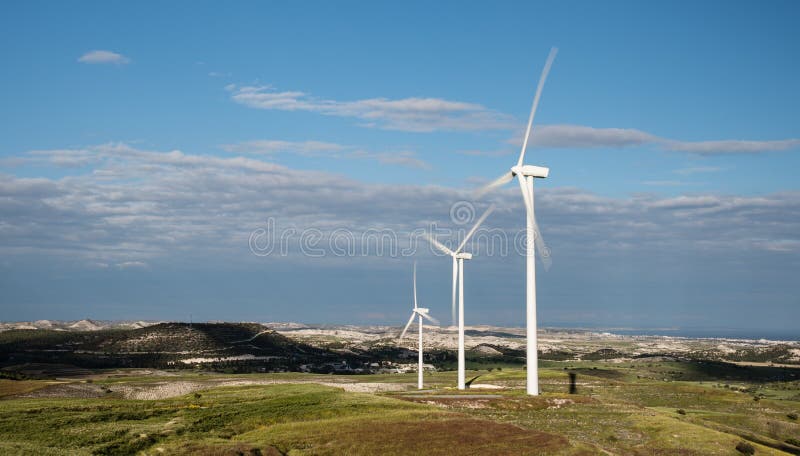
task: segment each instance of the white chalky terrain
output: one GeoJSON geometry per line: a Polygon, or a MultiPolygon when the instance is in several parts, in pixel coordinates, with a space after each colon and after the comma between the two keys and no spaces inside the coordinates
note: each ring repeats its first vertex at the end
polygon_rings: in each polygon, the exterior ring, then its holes
{"type": "MultiPolygon", "coordinates": [[[[248,343],[263,335],[268,337],[273,331],[294,341],[343,355],[365,354],[375,350],[403,348],[415,352],[417,347],[414,339],[397,340],[401,328],[392,326],[314,325],[292,322],[250,323],[255,329],[245,340],[229,339],[220,346],[201,341],[188,348],[182,346],[190,339],[201,340],[202,332],[180,332],[174,329],[141,333],[141,328],[148,328],[159,323],[143,321],[104,321],[83,319],[78,321],[41,320],[29,322],[0,322],[0,331],[15,330],[32,330],[78,332],[91,332],[110,329],[128,329],[140,331],[114,343],[114,354],[162,353],[181,356],[179,362],[183,364],[203,364],[238,361],[266,361],[297,353],[258,353],[248,343]],[[235,354],[226,351],[234,346],[238,348],[235,354]]],[[[613,332],[571,329],[543,328],[539,332],[539,350],[545,359],[612,359],[622,360],[653,356],[690,357],[698,354],[700,358],[744,362],[800,364],[800,341],[751,340],[718,338],[697,339],[681,337],[620,335],[613,332]]],[[[465,348],[474,356],[494,357],[501,356],[522,357],[526,347],[525,328],[511,328],[483,325],[465,326],[465,348]]],[[[425,325],[425,351],[455,351],[457,347],[457,327],[425,325]]],[[[76,353],[102,355],[108,348],[103,346],[96,348],[73,347],[76,353]]]]}

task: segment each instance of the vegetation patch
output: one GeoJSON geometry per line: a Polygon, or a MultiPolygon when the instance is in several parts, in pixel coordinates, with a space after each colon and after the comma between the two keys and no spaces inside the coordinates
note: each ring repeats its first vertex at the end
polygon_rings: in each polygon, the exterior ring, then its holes
{"type": "MultiPolygon", "coordinates": [[[[470,371],[468,377],[478,377],[481,384],[506,386],[502,389],[455,391],[456,372],[437,372],[424,375],[428,391],[416,392],[416,373],[342,376],[293,373],[233,375],[206,372],[125,370],[93,371],[91,384],[82,376],[72,381],[2,380],[0,385],[6,392],[0,422],[0,454],[221,454],[295,454],[520,454],[520,448],[552,455],[598,454],[602,450],[613,454],[640,455],[660,454],[731,455],[740,441],[752,445],[758,455],[796,453],[800,424],[790,416],[800,408],[795,381],[786,383],[758,378],[751,381],[705,381],[708,370],[696,381],[672,379],[692,376],[697,363],[650,359],[646,362],[569,361],[540,368],[540,397],[529,397],[524,392],[525,370],[514,368],[470,371]],[[123,392],[192,384],[183,396],[155,396],[150,400],[122,399],[123,392]],[[79,389],[102,392],[104,387],[114,392],[93,397],[64,397],[79,389]],[[569,373],[576,374],[577,393],[568,395],[569,373]],[[347,391],[387,391],[379,394],[355,393],[347,391]],[[40,388],[28,393],[12,394],[30,387],[40,388]],[[25,397],[46,392],[51,396],[39,398],[25,397]]],[[[751,374],[760,372],[769,379],[775,371],[746,370],[751,374]]]]}

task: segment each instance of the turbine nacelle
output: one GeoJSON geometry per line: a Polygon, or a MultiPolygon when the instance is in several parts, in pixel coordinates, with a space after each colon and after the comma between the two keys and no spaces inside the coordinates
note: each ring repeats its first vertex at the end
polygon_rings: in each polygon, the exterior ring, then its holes
{"type": "MultiPolygon", "coordinates": [[[[405,335],[408,329],[416,316],[420,318],[419,326],[420,336],[420,344],[421,346],[422,328],[422,319],[425,319],[434,324],[439,325],[439,321],[429,315],[429,309],[427,308],[418,307],[417,302],[416,277],[416,263],[415,261],[413,272],[413,307],[411,315],[406,325],[398,338],[402,339],[405,335]]],[[[420,359],[420,365],[422,362],[420,357],[420,359]]]]}
{"type": "Polygon", "coordinates": [[[460,298],[460,310],[458,313],[458,333],[459,337],[458,352],[458,385],[459,389],[464,389],[465,356],[464,339],[463,300],[463,260],[471,260],[474,255],[462,251],[469,240],[495,208],[493,203],[477,220],[470,230],[466,234],[457,248],[451,249],[445,246],[435,239],[432,235],[425,233],[424,237],[438,250],[452,257],[452,305],[451,310],[452,322],[456,324],[457,310],[456,303],[458,295],[460,298]],[[460,284],[460,293],[458,284],[460,284]]]}
{"type": "Polygon", "coordinates": [[[520,166],[515,166],[511,168],[512,175],[531,176],[537,178],[547,178],[549,174],[549,168],[545,167],[530,165],[524,165],[520,166]]]}

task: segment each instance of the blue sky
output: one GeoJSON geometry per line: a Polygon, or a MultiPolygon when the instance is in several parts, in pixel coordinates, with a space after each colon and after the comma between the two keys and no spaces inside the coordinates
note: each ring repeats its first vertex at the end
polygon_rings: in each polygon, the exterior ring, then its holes
{"type": "MultiPolygon", "coordinates": [[[[411,257],[309,258],[292,249],[285,257],[257,257],[248,248],[249,235],[273,217],[278,228],[318,229],[327,240],[337,228],[360,234],[369,228],[392,229],[400,237],[431,222],[453,227],[448,210],[457,201],[470,201],[478,212],[493,200],[499,208],[486,225],[511,235],[522,227],[520,197],[512,186],[482,201],[471,201],[469,191],[506,170],[514,161],[539,73],[551,46],[560,48],[541,101],[528,162],[550,166],[551,177],[537,185],[539,220],[554,257],[554,268],[539,277],[542,322],[568,325],[781,327],[800,316],[798,287],[791,275],[800,261],[800,196],[795,171],[800,163],[797,4],[793,2],[677,2],[660,5],[637,2],[503,2],[498,5],[409,2],[400,5],[370,2],[217,3],[7,2],[0,13],[0,179],[1,319],[51,318],[184,318],[190,312],[200,319],[394,323],[406,310],[411,257]]],[[[468,264],[468,324],[522,324],[523,318],[522,257],[486,257],[468,264]]],[[[436,314],[448,316],[448,263],[428,253],[420,253],[421,289],[436,314]]]]}

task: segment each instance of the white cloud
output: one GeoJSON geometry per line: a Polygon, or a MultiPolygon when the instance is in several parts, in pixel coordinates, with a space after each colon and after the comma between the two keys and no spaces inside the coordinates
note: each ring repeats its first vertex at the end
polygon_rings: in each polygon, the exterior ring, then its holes
{"type": "MultiPolygon", "coordinates": [[[[640,130],[623,128],[599,128],[577,125],[541,125],[534,128],[531,137],[531,145],[541,147],[586,149],[584,148],[624,148],[640,146],[652,146],[663,151],[682,152],[700,155],[753,154],[788,150],[800,148],[800,139],[773,140],[761,141],[739,140],[699,141],[681,141],[660,137],[640,130]]],[[[507,142],[517,146],[521,145],[523,137],[521,132],[507,142]]]]}
{"type": "MultiPolygon", "coordinates": [[[[360,120],[359,126],[415,132],[513,130],[517,132],[508,142],[517,146],[521,146],[524,129],[521,124],[510,116],[492,110],[479,104],[435,98],[413,97],[393,100],[384,98],[374,98],[351,101],[342,101],[317,98],[303,91],[278,91],[269,85],[247,86],[228,84],[224,89],[231,93],[231,99],[237,103],[256,109],[315,112],[323,115],[354,118],[360,120]]],[[[565,124],[535,126],[531,138],[531,145],[540,147],[581,149],[588,148],[621,148],[643,146],[650,146],[667,151],[682,152],[700,155],[752,154],[800,148],[800,139],[768,140],[761,141],[743,140],[683,141],[660,137],[651,133],[631,128],[598,128],[588,126],[565,124]]],[[[470,155],[505,155],[505,151],[491,151],[469,150],[462,153],[470,155]]]]}
{"type": "Polygon", "coordinates": [[[438,98],[424,98],[414,97],[394,100],[383,98],[374,98],[351,101],[340,101],[316,98],[302,91],[289,91],[279,92],[268,86],[243,86],[229,85],[225,88],[232,93],[231,97],[235,102],[253,108],[271,110],[296,111],[309,111],[331,116],[356,118],[361,121],[360,125],[385,129],[421,132],[427,132],[443,130],[454,131],[502,130],[512,128],[517,124],[511,117],[491,110],[478,104],[446,100],[438,98]]]}
{"type": "Polygon", "coordinates": [[[130,59],[127,57],[121,54],[106,50],[93,50],[82,55],[78,60],[80,62],[90,64],[112,64],[121,65],[130,63],[130,59]]]}
{"type": "Polygon", "coordinates": [[[786,140],[769,140],[763,141],[741,140],[726,140],[690,142],[682,141],[664,140],[662,147],[667,150],[692,153],[702,155],[733,154],[751,154],[775,151],[781,151],[788,150],[800,147],[800,139],[788,139],[786,140]]]}
{"type": "MultiPolygon", "coordinates": [[[[5,258],[16,256],[82,261],[95,268],[101,263],[119,268],[148,266],[160,259],[189,262],[203,256],[237,255],[241,262],[253,256],[247,252],[249,235],[269,217],[274,217],[280,228],[317,228],[325,235],[340,227],[358,233],[374,227],[391,229],[403,235],[435,221],[447,226],[451,203],[469,198],[469,191],[436,186],[367,184],[329,173],[297,170],[249,157],[220,157],[138,149],[125,144],[109,143],[72,150],[37,151],[25,156],[43,165],[57,166],[72,154],[80,161],[90,157],[90,171],[61,178],[29,178],[0,173],[0,254],[5,258]]],[[[791,192],[752,197],[702,194],[667,197],[640,195],[628,198],[606,198],[575,188],[542,188],[537,193],[537,216],[556,259],[571,252],[584,258],[621,252],[697,255],[709,258],[733,252],[775,252],[795,258],[800,252],[800,194],[791,192]]],[[[520,218],[521,203],[517,189],[509,186],[489,196],[499,207],[486,226],[514,233],[522,229],[520,218]]]]}
{"type": "Polygon", "coordinates": [[[147,267],[147,263],[146,263],[142,261],[125,261],[116,264],[117,268],[121,269],[138,268],[142,268],[147,267]]]}
{"type": "Polygon", "coordinates": [[[378,153],[359,150],[356,150],[345,155],[347,158],[375,160],[383,164],[396,165],[412,168],[427,170],[432,169],[432,166],[427,162],[418,158],[414,152],[410,151],[388,152],[378,152],[378,153]]]}
{"type": "MultiPolygon", "coordinates": [[[[597,128],[575,125],[542,125],[535,128],[531,138],[531,143],[536,146],[566,148],[616,147],[622,147],[637,146],[653,142],[658,138],[648,133],[633,129],[609,128],[597,128]]],[[[521,145],[522,137],[518,141],[521,145]]]]}
{"type": "Polygon", "coordinates": [[[679,169],[674,171],[676,174],[685,175],[689,175],[703,173],[710,173],[722,171],[725,168],[714,166],[698,166],[694,167],[691,167],[679,169]]]}
{"type": "Polygon", "coordinates": [[[377,161],[381,163],[419,169],[431,169],[431,165],[418,157],[414,151],[374,152],[357,147],[319,141],[298,141],[300,142],[277,140],[254,140],[231,144],[223,145],[222,149],[228,152],[267,155],[279,153],[290,153],[308,157],[323,157],[339,159],[364,159],[377,161]]]}
{"type": "Polygon", "coordinates": [[[775,239],[771,240],[765,239],[753,240],[752,244],[756,247],[762,248],[769,251],[776,252],[782,252],[791,253],[800,251],[800,240],[796,239],[775,239]]]}
{"type": "Polygon", "coordinates": [[[324,152],[337,152],[346,149],[347,147],[339,144],[319,141],[301,141],[297,142],[293,141],[275,140],[254,140],[231,144],[223,145],[222,149],[228,152],[263,154],[270,154],[284,152],[302,154],[300,155],[313,154],[324,152]]]}

